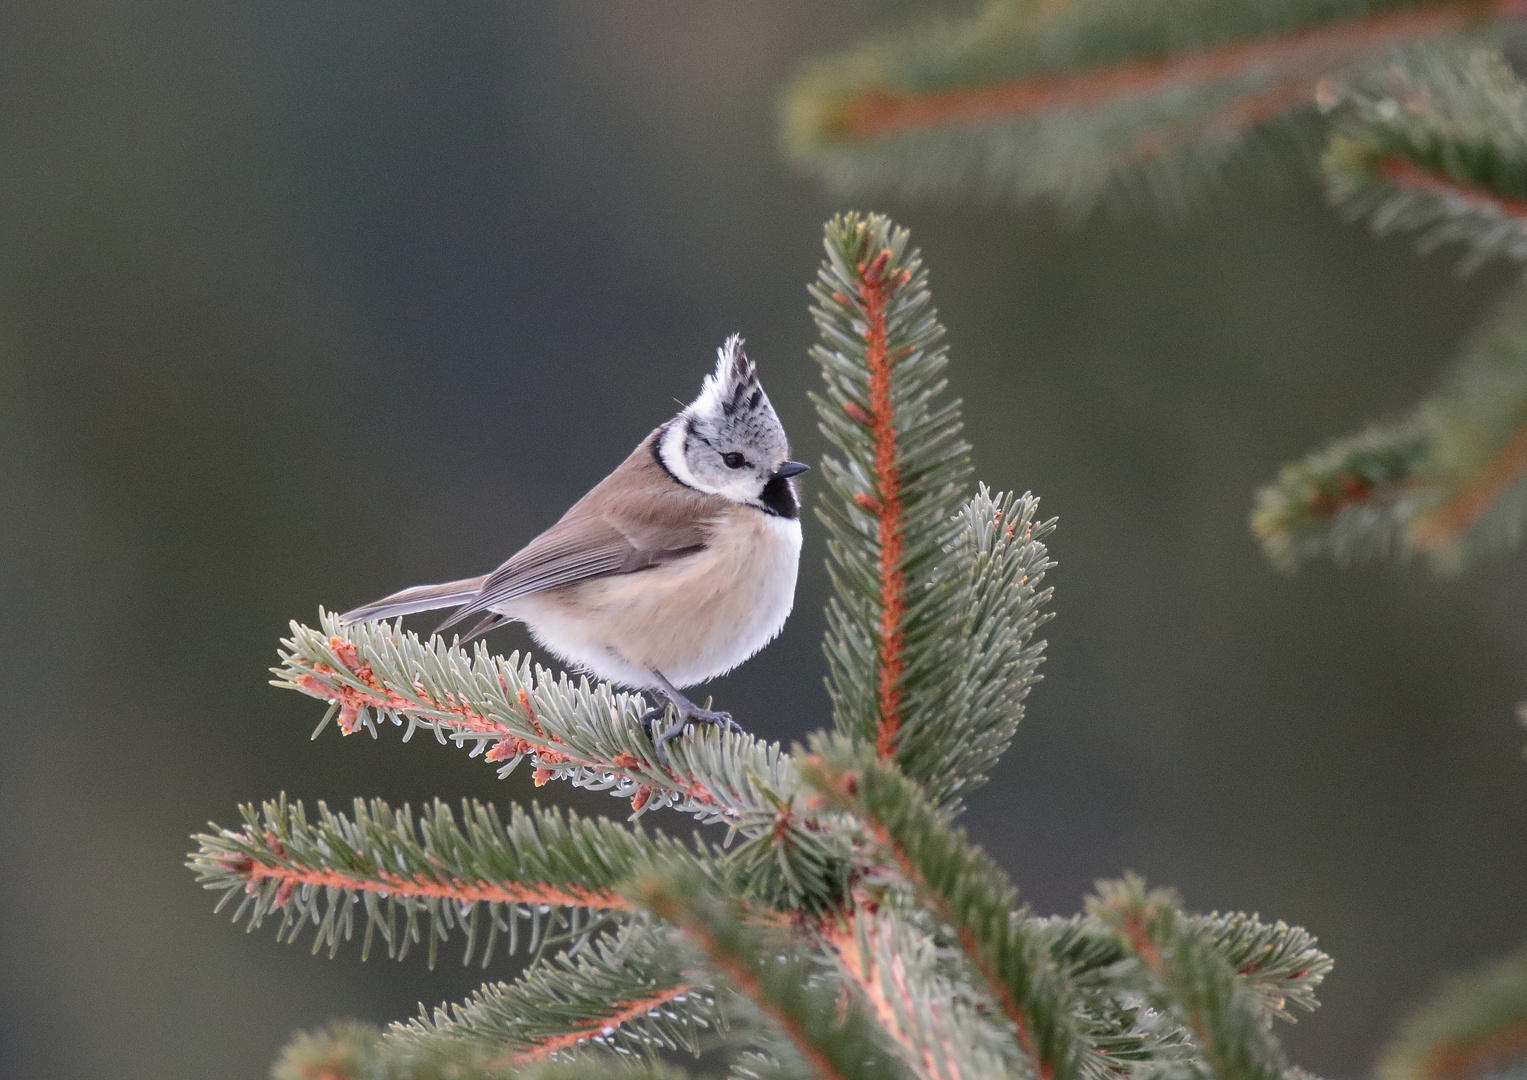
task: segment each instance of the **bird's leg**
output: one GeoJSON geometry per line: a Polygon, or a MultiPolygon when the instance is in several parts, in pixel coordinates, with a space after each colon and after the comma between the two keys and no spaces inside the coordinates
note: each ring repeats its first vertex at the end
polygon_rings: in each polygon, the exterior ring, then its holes
{"type": "Polygon", "coordinates": [[[728,712],[705,709],[695,704],[686,697],[659,672],[652,670],[652,674],[658,685],[658,690],[667,700],[667,704],[650,710],[639,719],[652,739],[657,758],[665,768],[670,766],[665,744],[682,733],[687,725],[693,722],[714,724],[732,732],[741,733],[743,729],[734,721],[728,712]],[[653,722],[666,715],[669,706],[676,712],[676,718],[670,726],[654,736],[653,722]]]}

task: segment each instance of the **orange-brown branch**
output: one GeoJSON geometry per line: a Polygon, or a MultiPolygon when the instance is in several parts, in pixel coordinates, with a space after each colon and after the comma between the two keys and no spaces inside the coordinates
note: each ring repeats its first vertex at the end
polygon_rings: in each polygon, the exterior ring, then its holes
{"type": "MultiPolygon", "coordinates": [[[[678,923],[680,930],[703,951],[713,965],[724,974],[736,989],[750,999],[761,1012],[784,1032],[799,1053],[823,1080],[847,1080],[828,1057],[808,1036],[800,1023],[773,1003],[763,992],[756,974],[730,954],[719,949],[710,933],[694,921],[685,920],[678,923]]],[[[659,916],[672,917],[660,910],[659,916]]]]}
{"type": "Polygon", "coordinates": [[[1189,128],[1187,132],[1152,131],[1136,143],[1136,150],[1140,156],[1147,159],[1158,157],[1193,138],[1230,135],[1251,129],[1307,101],[1313,101],[1318,78],[1300,76],[1279,82],[1265,89],[1241,98],[1189,128]]]}
{"type": "Polygon", "coordinates": [[[1521,15],[1527,8],[1522,0],[1445,0],[1400,11],[1368,16],[1284,34],[1233,43],[1191,54],[1121,64],[1075,74],[1032,78],[990,85],[920,93],[897,93],[884,89],[868,91],[849,101],[840,112],[837,126],[845,135],[858,138],[988,119],[1020,117],[1047,110],[1087,108],[1176,86],[1212,83],[1255,70],[1287,71],[1325,67],[1346,62],[1368,52],[1497,18],[1521,15]]]}
{"type": "Polygon", "coordinates": [[[1518,1060],[1527,1050],[1527,1020],[1521,1020],[1478,1038],[1442,1042],[1433,1047],[1426,1058],[1422,1074],[1432,1080],[1463,1080],[1484,1075],[1507,1063],[1518,1060]]]}
{"type": "Polygon", "coordinates": [[[1435,552],[1447,546],[1478,520],[1509,485],[1527,469],[1527,425],[1523,425],[1512,437],[1486,467],[1464,484],[1452,498],[1423,521],[1415,535],[1415,542],[1422,550],[1435,552]]]}
{"type": "Polygon", "coordinates": [[[869,371],[870,421],[876,494],[873,505],[878,521],[880,597],[880,639],[877,695],[880,713],[876,736],[877,753],[883,761],[893,757],[899,736],[904,643],[902,625],[905,585],[902,558],[900,476],[891,390],[891,357],[888,350],[885,311],[887,300],[905,280],[905,275],[887,276],[890,251],[885,249],[857,267],[861,278],[858,288],[866,319],[865,354],[869,371]]]}
{"type": "MultiPolygon", "coordinates": [[[[1019,1003],[1015,1000],[1008,985],[967,927],[958,926],[957,936],[968,959],[986,982],[989,992],[1012,1024],[1020,1047],[1033,1065],[1037,1080],[1052,1080],[1055,1063],[1042,1054],[1033,1038],[1028,1019],[1019,1003]]],[[[957,927],[957,921],[941,895],[931,888],[911,860],[904,847],[893,838],[880,820],[871,815],[863,818],[864,825],[877,844],[890,854],[902,874],[933,913],[946,924],[957,927]]]]}
{"type": "MultiPolygon", "coordinates": [[[[504,761],[520,755],[531,755],[536,765],[533,777],[539,787],[553,776],[555,767],[570,765],[602,772],[615,772],[651,794],[652,778],[639,770],[640,762],[630,754],[618,755],[614,761],[589,761],[572,756],[556,736],[546,734],[535,714],[528,691],[519,687],[513,695],[534,732],[534,738],[520,735],[449,694],[444,702],[432,698],[421,683],[415,680],[412,699],[381,682],[368,663],[361,663],[356,644],[346,639],[331,635],[328,646],[348,674],[365,686],[364,690],[338,680],[339,671],[325,663],[314,664],[314,674],[302,674],[294,680],[300,691],[341,706],[339,725],[346,736],[358,730],[360,709],[370,708],[437,721],[465,731],[499,736],[498,740],[484,755],[488,762],[504,761]]],[[[718,800],[695,775],[683,777],[669,770],[668,775],[674,783],[667,786],[682,798],[714,805],[718,800]]],[[[500,686],[508,693],[508,684],[500,675],[500,686]]]]}
{"type": "Polygon", "coordinates": [[[487,1062],[489,1068],[516,1068],[544,1058],[559,1051],[570,1049],[589,1038],[606,1030],[642,1017],[653,1009],[694,991],[695,987],[689,984],[681,984],[646,997],[625,1002],[613,1003],[617,1006],[605,1015],[588,1021],[572,1031],[548,1037],[510,1055],[487,1062]]]}
{"type": "Polygon", "coordinates": [[[1494,212],[1519,222],[1527,229],[1527,200],[1500,196],[1483,188],[1438,175],[1423,169],[1406,159],[1396,156],[1387,158],[1380,165],[1380,170],[1386,179],[1398,186],[1439,197],[1458,199],[1475,208],[1494,212]]]}
{"type": "Polygon", "coordinates": [[[420,874],[411,879],[384,871],[374,880],[329,869],[299,870],[249,861],[247,866],[239,865],[236,869],[249,879],[251,889],[257,881],[272,879],[279,881],[278,895],[289,895],[292,888],[299,885],[343,888],[359,892],[384,893],[394,896],[450,899],[465,903],[482,901],[629,910],[632,904],[617,894],[603,890],[591,890],[540,883],[439,881],[420,874]]]}
{"type": "MultiPolygon", "coordinates": [[[[939,1077],[941,1073],[929,1047],[919,1047],[909,1033],[903,1029],[898,1010],[886,992],[877,961],[873,953],[866,955],[860,948],[851,912],[842,921],[830,914],[819,927],[820,936],[838,963],[839,969],[860,988],[881,1027],[902,1047],[906,1054],[920,1063],[922,1075],[930,1079],[939,1077]]],[[[928,1003],[914,1001],[907,992],[903,981],[896,979],[893,972],[893,981],[901,995],[902,1011],[913,1015],[916,1010],[927,1007],[928,1003]]]]}

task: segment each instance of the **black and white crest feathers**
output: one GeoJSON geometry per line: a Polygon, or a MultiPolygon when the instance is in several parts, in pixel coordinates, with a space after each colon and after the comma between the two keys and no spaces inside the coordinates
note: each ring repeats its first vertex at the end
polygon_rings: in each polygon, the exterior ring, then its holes
{"type": "Polygon", "coordinates": [[[742,337],[733,335],[720,347],[715,372],[706,376],[699,395],[665,428],[658,444],[659,461],[679,483],[777,514],[781,512],[762,498],[766,486],[789,457],[788,440],[754,367],[744,353],[742,337]]]}
{"type": "Polygon", "coordinates": [[[693,413],[730,418],[740,413],[757,411],[760,405],[767,400],[758,379],[756,368],[746,355],[743,348],[744,342],[740,335],[732,334],[718,350],[718,359],[715,372],[705,378],[700,395],[690,407],[693,413]]]}

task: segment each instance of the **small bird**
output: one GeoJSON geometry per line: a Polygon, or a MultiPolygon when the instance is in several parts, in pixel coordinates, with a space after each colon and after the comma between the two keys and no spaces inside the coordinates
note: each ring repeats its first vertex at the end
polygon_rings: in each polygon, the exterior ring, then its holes
{"type": "Polygon", "coordinates": [[[668,702],[641,717],[647,730],[672,707],[676,718],[653,739],[658,759],[667,766],[666,744],[694,721],[736,728],[728,713],[700,708],[679,691],[729,671],[756,653],[780,632],[792,608],[802,539],[799,500],[791,479],[809,468],[789,458],[788,439],[738,335],[732,335],[718,351],[718,364],[693,402],[645,438],[619,466],[547,529],[489,575],[409,588],[344,614],[340,621],[349,624],[450,607],[457,609],[436,632],[481,614],[462,642],[509,621],[523,622],[538,643],[574,668],[619,685],[659,693],[668,702]]]}

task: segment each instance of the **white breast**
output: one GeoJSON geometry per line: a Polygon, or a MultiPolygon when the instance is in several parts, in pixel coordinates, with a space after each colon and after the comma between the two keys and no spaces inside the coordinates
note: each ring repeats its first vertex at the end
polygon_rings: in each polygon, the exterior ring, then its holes
{"type": "Polygon", "coordinates": [[[653,688],[652,669],[680,688],[722,675],[750,657],[778,634],[792,610],[802,536],[800,523],[741,506],[718,522],[706,548],[693,556],[647,571],[592,580],[565,589],[519,598],[504,613],[525,622],[536,639],[559,657],[606,680],[637,688],[653,688]]]}

